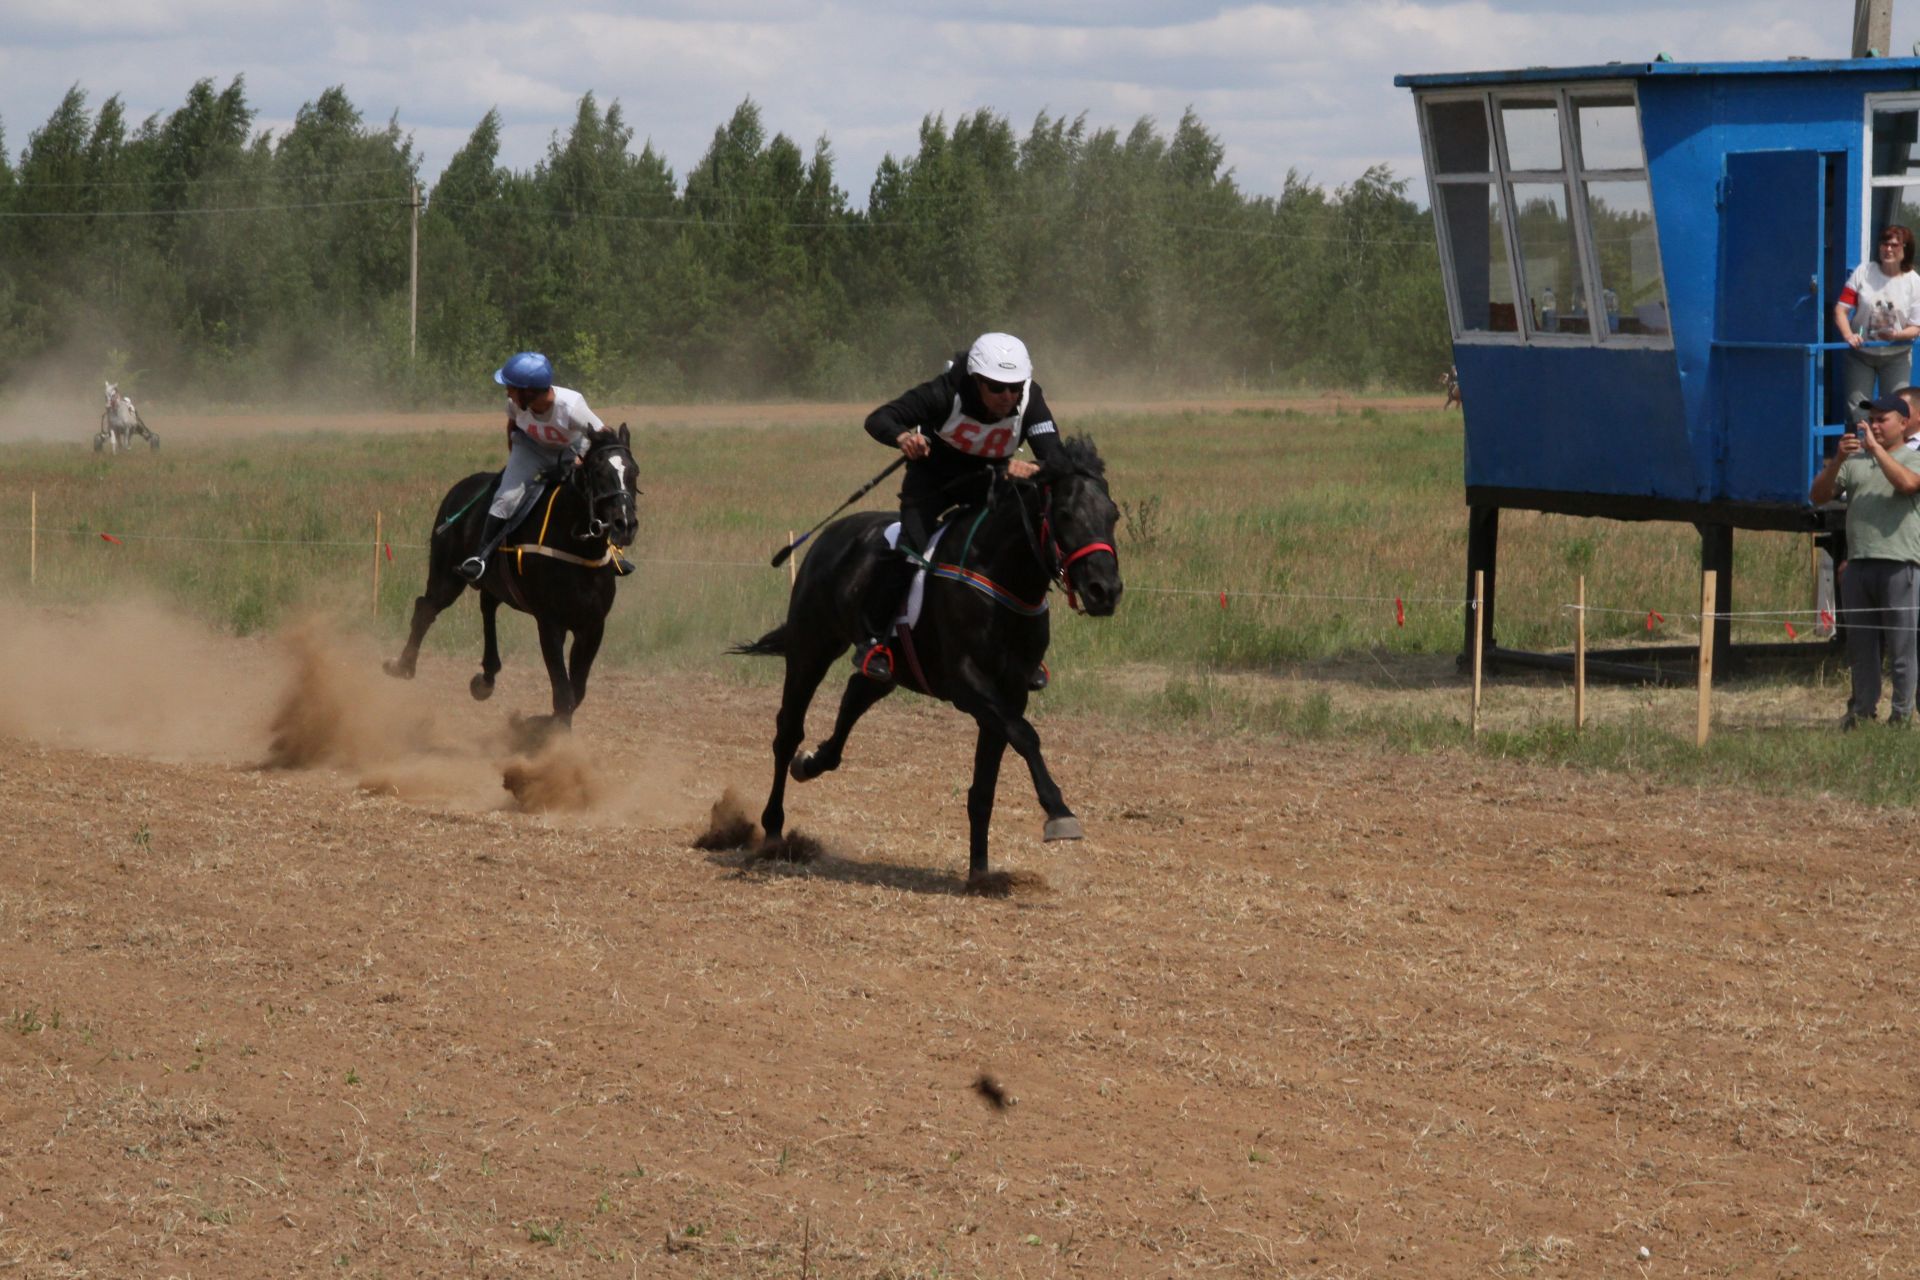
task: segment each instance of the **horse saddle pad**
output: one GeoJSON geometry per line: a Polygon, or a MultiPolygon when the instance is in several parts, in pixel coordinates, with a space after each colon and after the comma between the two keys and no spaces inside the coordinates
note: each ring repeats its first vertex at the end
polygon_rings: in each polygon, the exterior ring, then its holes
{"type": "MultiPolygon", "coordinates": [[[[897,622],[910,629],[916,625],[923,606],[927,570],[922,566],[917,568],[907,595],[904,609],[897,622]]],[[[934,532],[920,558],[930,563],[942,536],[949,526],[943,523],[934,532]]],[[[885,527],[883,534],[889,547],[898,551],[902,523],[896,520],[885,527]]]]}

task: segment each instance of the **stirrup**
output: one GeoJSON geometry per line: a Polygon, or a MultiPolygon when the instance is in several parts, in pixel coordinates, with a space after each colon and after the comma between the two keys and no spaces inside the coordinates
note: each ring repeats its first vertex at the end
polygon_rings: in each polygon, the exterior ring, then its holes
{"type": "Polygon", "coordinates": [[[464,580],[470,583],[478,583],[485,573],[487,562],[484,557],[476,555],[468,558],[455,567],[455,573],[464,580]]]}
{"type": "Polygon", "coordinates": [[[859,674],[881,683],[889,683],[894,679],[893,656],[889,647],[883,642],[876,640],[855,654],[854,664],[859,674]]]}
{"type": "Polygon", "coordinates": [[[1027,687],[1029,691],[1037,692],[1045,689],[1050,681],[1050,673],[1044,661],[1028,676],[1027,687]]]}

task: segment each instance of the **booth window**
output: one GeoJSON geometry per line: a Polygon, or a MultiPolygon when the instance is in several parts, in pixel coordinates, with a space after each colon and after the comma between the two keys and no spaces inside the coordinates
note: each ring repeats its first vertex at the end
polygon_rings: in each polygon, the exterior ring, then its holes
{"type": "MultiPolygon", "coordinates": [[[[1422,104],[1431,179],[1458,339],[1569,344],[1669,345],[1671,333],[1636,100],[1631,87],[1592,85],[1561,87],[1527,85],[1477,92],[1454,90],[1428,97],[1422,104]]],[[[1919,169],[1912,178],[1920,197],[1919,169]]]]}
{"type": "Polygon", "coordinates": [[[1429,100],[1425,106],[1432,157],[1433,189],[1446,242],[1450,295],[1459,332],[1518,335],[1519,328],[1508,246],[1508,236],[1484,94],[1465,98],[1429,100]]]}
{"type": "Polygon", "coordinates": [[[1870,108],[1871,133],[1870,150],[1872,160],[1870,224],[1864,240],[1869,244],[1880,228],[1890,224],[1904,225],[1920,234],[1920,156],[1915,155],[1920,128],[1920,101],[1876,98],[1870,108]]]}

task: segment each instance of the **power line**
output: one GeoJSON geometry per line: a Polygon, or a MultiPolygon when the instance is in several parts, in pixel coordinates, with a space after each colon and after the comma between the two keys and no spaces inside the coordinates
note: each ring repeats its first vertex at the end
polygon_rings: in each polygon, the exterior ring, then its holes
{"type": "Polygon", "coordinates": [[[223,214],[386,205],[410,206],[411,198],[403,196],[393,197],[378,197],[355,200],[310,202],[219,207],[192,207],[134,210],[66,211],[0,211],[0,219],[73,219],[151,217],[192,214],[223,214]]]}
{"type": "Polygon", "coordinates": [[[371,168],[317,171],[311,174],[283,175],[254,174],[222,177],[167,177],[159,174],[148,178],[115,180],[86,180],[67,182],[24,181],[17,178],[11,187],[15,190],[61,189],[70,188],[155,186],[181,181],[194,185],[203,185],[302,181],[312,177],[344,177],[377,174],[393,175],[402,171],[394,165],[371,168]]]}
{"type": "MultiPolygon", "coordinates": [[[[774,226],[789,229],[866,231],[945,224],[949,219],[928,217],[876,219],[854,214],[832,221],[727,219],[682,215],[648,215],[552,209],[529,210],[502,202],[497,204],[454,201],[443,198],[429,202],[425,207],[470,210],[498,209],[509,214],[534,214],[553,222],[593,221],[652,225],[725,228],[774,226]]],[[[1362,244],[1434,249],[1431,239],[1409,239],[1340,235],[1311,235],[1282,231],[1188,223],[1165,222],[1148,213],[1116,213],[1104,215],[1109,219],[1132,222],[1150,222],[1167,228],[1240,237],[1331,244],[1362,244]]],[[[977,225],[1039,224],[1053,218],[1075,216],[1075,211],[993,215],[971,220],[977,225]]]]}

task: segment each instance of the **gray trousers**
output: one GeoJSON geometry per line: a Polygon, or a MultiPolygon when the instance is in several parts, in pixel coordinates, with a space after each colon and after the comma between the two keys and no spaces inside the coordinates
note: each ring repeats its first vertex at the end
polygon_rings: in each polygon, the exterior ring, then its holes
{"type": "Polygon", "coordinates": [[[550,449],[536,444],[516,432],[512,439],[508,460],[489,512],[494,517],[510,520],[520,512],[529,498],[538,499],[540,490],[535,482],[542,472],[557,465],[566,451],[560,448],[550,449]]]}
{"type": "Polygon", "coordinates": [[[1870,559],[1849,561],[1842,576],[1840,591],[1852,680],[1848,710],[1864,720],[1875,715],[1882,687],[1882,655],[1887,658],[1892,677],[1891,716],[1911,716],[1914,710],[1916,683],[1916,650],[1920,648],[1920,637],[1916,637],[1916,621],[1920,616],[1920,567],[1908,562],[1870,559]]]}
{"type": "Polygon", "coordinates": [[[1892,395],[1910,382],[1912,370],[1912,344],[1859,349],[1839,353],[1840,373],[1847,420],[1850,426],[1865,420],[1866,412],[1855,407],[1858,399],[1892,395]]]}

